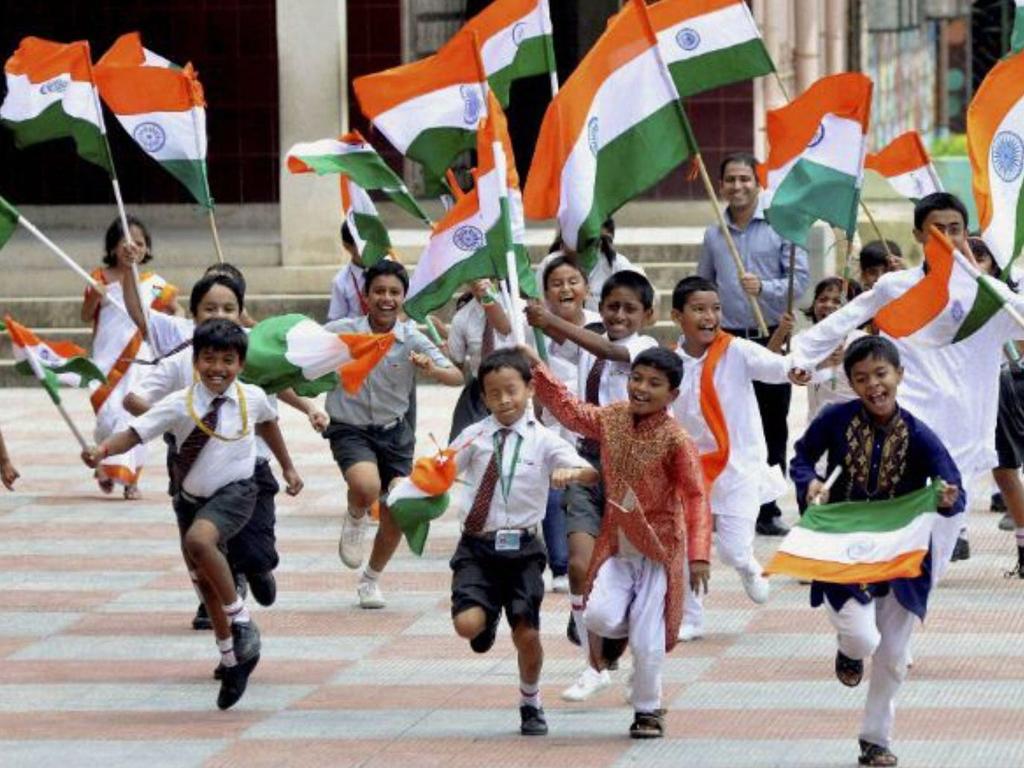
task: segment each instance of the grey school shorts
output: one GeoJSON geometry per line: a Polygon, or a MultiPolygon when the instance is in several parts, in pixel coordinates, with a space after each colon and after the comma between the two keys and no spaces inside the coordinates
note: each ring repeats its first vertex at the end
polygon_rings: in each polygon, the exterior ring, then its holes
{"type": "Polygon", "coordinates": [[[356,463],[371,462],[377,466],[381,482],[382,493],[386,493],[390,484],[395,478],[407,476],[411,473],[415,446],[415,435],[407,419],[403,418],[393,425],[384,428],[372,426],[356,426],[332,421],[322,435],[329,440],[334,459],[343,473],[356,463]]]}
{"type": "Polygon", "coordinates": [[[195,498],[180,490],[175,496],[172,503],[182,538],[197,518],[210,521],[219,531],[221,548],[246,525],[252,516],[256,503],[258,491],[257,483],[250,478],[226,484],[209,498],[195,498]]]}
{"type": "MultiPolygon", "coordinates": [[[[599,481],[595,486],[585,486],[573,484],[566,488],[563,499],[566,511],[566,526],[567,534],[578,533],[586,533],[595,538],[599,535],[603,517],[605,496],[603,481],[599,481]]],[[[585,456],[594,468],[600,471],[600,458],[585,456]]]]}

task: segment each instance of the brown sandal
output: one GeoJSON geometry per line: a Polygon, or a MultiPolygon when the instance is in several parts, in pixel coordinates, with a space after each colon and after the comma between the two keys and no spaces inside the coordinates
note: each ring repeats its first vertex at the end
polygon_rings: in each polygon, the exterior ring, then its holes
{"type": "Polygon", "coordinates": [[[650,739],[663,737],[664,733],[664,723],[663,716],[664,710],[659,710],[656,712],[636,712],[634,721],[629,730],[630,737],[636,739],[650,739]]]}
{"type": "Polygon", "coordinates": [[[844,655],[841,651],[837,651],[835,662],[835,673],[838,680],[844,685],[848,687],[855,687],[859,685],[863,679],[864,669],[864,664],[862,660],[853,659],[844,655]]]}
{"type": "Polygon", "coordinates": [[[859,742],[861,750],[861,754],[858,759],[859,765],[877,767],[890,768],[898,765],[898,759],[888,748],[883,746],[874,744],[861,739],[859,742]]]}

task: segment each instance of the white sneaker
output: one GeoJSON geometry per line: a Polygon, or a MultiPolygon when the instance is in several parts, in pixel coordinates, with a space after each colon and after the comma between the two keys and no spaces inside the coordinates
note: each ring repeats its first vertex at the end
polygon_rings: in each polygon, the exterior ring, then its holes
{"type": "Polygon", "coordinates": [[[555,593],[567,594],[569,591],[569,581],[567,575],[562,575],[560,576],[554,576],[551,581],[551,591],[555,593]]]}
{"type": "Polygon", "coordinates": [[[680,628],[677,639],[682,642],[690,642],[702,638],[704,634],[704,630],[702,625],[691,624],[683,623],[680,628]]]}
{"type": "Polygon", "coordinates": [[[376,581],[367,581],[363,580],[358,583],[357,591],[360,607],[364,609],[379,609],[386,607],[386,602],[376,581]]]}
{"type": "Polygon", "coordinates": [[[768,579],[756,572],[743,572],[741,575],[742,584],[746,592],[752,601],[757,604],[764,604],[768,600],[770,593],[770,583],[768,579]]]}
{"type": "Polygon", "coordinates": [[[367,527],[366,523],[367,515],[357,519],[347,512],[344,516],[338,548],[339,556],[344,565],[351,569],[356,569],[361,565],[363,558],[363,544],[367,527]]]}
{"type": "Polygon", "coordinates": [[[572,686],[562,692],[562,700],[577,702],[584,701],[611,685],[611,677],[607,670],[598,671],[587,665],[572,686]]]}

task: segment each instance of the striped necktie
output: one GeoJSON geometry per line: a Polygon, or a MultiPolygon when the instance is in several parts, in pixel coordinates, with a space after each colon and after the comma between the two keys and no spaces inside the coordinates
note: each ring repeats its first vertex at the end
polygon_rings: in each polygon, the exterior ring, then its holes
{"type": "Polygon", "coordinates": [[[498,449],[494,452],[481,480],[472,507],[464,522],[464,531],[471,533],[478,533],[482,531],[490,508],[499,475],[498,461],[511,430],[507,428],[498,429],[499,440],[498,449]]]}
{"type": "MultiPolygon", "coordinates": [[[[210,439],[210,435],[205,432],[197,426],[186,438],[175,456],[173,464],[175,486],[180,489],[185,478],[196,461],[202,449],[210,439]]],[[[212,432],[216,430],[219,410],[227,398],[218,395],[211,402],[210,407],[202,419],[203,425],[212,432]]]]}
{"type": "MultiPolygon", "coordinates": [[[[600,405],[599,393],[601,377],[607,363],[604,358],[596,358],[588,374],[585,384],[585,402],[594,405],[600,405]]],[[[579,450],[584,456],[597,457],[600,452],[600,443],[594,439],[584,438],[580,441],[579,450]]]]}

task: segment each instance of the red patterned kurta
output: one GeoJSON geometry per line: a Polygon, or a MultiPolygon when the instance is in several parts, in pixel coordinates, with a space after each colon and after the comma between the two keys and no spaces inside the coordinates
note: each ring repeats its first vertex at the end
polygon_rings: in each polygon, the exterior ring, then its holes
{"type": "Polygon", "coordinates": [[[666,599],[666,649],[671,650],[675,645],[681,620],[685,585],[683,574],[684,556],[691,561],[710,561],[712,523],[699,456],[689,436],[667,412],[647,416],[637,424],[626,401],[602,407],[581,402],[543,365],[535,365],[533,369],[536,392],[539,399],[564,426],[586,438],[599,440],[601,448],[601,468],[606,498],[621,503],[631,488],[639,503],[634,511],[626,512],[606,502],[601,530],[596,541],[584,593],[589,595],[597,571],[607,558],[617,554],[620,528],[632,545],[645,556],[664,565],[668,584],[666,599]]]}

